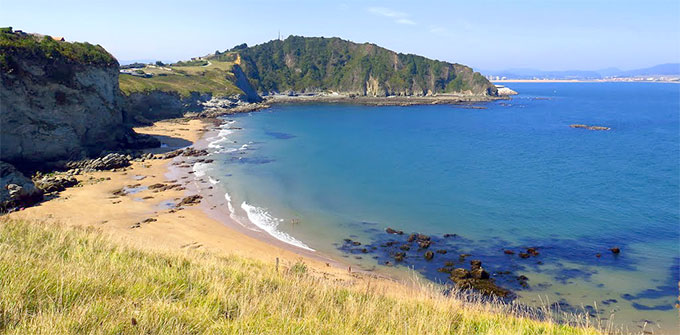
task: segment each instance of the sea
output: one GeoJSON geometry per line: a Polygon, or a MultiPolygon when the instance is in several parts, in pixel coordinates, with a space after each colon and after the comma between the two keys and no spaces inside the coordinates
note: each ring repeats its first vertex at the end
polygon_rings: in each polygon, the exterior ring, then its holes
{"type": "Polygon", "coordinates": [[[225,195],[223,205],[238,222],[301,249],[311,250],[368,271],[408,271],[439,284],[452,285],[446,273],[438,271],[446,263],[468,268],[470,259],[479,259],[499,285],[512,290],[522,304],[559,309],[622,325],[630,330],[672,334],[678,329],[678,284],[680,280],[680,85],[672,83],[512,83],[507,86],[520,93],[508,100],[465,105],[373,106],[330,104],[277,105],[264,110],[227,117],[209,141],[212,163],[193,166],[199,176],[207,176],[214,187],[225,195]],[[412,232],[431,236],[430,250],[438,250],[431,261],[423,257],[424,250],[410,249],[402,262],[394,261],[395,248],[404,243],[412,232]],[[571,124],[610,127],[606,130],[572,129],[571,124]],[[538,254],[520,257],[530,247],[538,254]],[[386,228],[405,232],[401,235],[386,233],[386,228]]]}

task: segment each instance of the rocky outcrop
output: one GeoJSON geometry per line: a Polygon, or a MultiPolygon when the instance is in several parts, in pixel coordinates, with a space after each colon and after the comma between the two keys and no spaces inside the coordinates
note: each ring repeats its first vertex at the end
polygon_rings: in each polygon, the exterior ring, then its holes
{"type": "Polygon", "coordinates": [[[66,163],[65,166],[70,169],[77,169],[84,172],[108,170],[119,168],[123,168],[130,165],[130,161],[132,157],[116,153],[110,153],[108,155],[94,159],[83,160],[79,161],[74,161],[66,163]]]}
{"type": "Polygon", "coordinates": [[[498,85],[496,86],[497,90],[498,96],[505,96],[516,95],[519,93],[507,87],[506,87],[498,85]]]}
{"type": "Polygon", "coordinates": [[[133,124],[149,124],[154,121],[165,119],[183,117],[185,112],[199,112],[203,110],[203,103],[211,100],[212,96],[209,94],[201,94],[195,93],[183,98],[176,92],[151,91],[132,93],[125,97],[124,114],[124,118],[125,122],[133,124]]]}
{"type": "Polygon", "coordinates": [[[37,188],[32,181],[17,170],[10,164],[0,161],[0,213],[17,207],[29,206],[43,199],[43,192],[37,188]]]}
{"type": "Polygon", "coordinates": [[[36,36],[23,33],[3,31],[0,37],[3,42],[0,51],[3,57],[0,69],[0,151],[2,159],[19,167],[42,164],[49,162],[78,159],[99,155],[102,151],[160,144],[159,142],[137,134],[131,128],[124,125],[123,103],[118,84],[118,62],[101,47],[85,43],[72,43],[43,40],[36,36]]]}
{"type": "Polygon", "coordinates": [[[49,193],[58,192],[65,190],[66,188],[74,186],[78,184],[78,181],[74,177],[70,176],[45,176],[35,182],[36,187],[45,193],[49,193]]]}

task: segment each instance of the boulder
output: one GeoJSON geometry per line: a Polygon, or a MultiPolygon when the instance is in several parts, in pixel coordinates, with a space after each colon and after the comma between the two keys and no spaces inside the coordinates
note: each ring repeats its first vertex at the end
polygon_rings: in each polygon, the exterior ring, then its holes
{"type": "Polygon", "coordinates": [[[429,261],[430,260],[432,260],[434,256],[434,253],[432,251],[428,251],[424,254],[424,258],[429,261]]]}
{"type": "Polygon", "coordinates": [[[111,153],[101,157],[94,159],[88,159],[79,161],[75,161],[66,163],[66,167],[70,169],[79,169],[82,171],[95,171],[110,170],[118,168],[123,168],[129,166],[130,164],[131,157],[117,153],[111,153]]]}
{"type": "Polygon", "coordinates": [[[65,190],[66,188],[74,186],[78,184],[78,181],[74,177],[70,176],[45,176],[35,182],[36,187],[45,193],[49,193],[58,192],[65,190]]]}
{"type": "Polygon", "coordinates": [[[0,211],[5,211],[17,207],[29,206],[43,199],[43,192],[37,188],[31,180],[23,175],[20,171],[16,170],[12,164],[0,161],[0,211]]]}

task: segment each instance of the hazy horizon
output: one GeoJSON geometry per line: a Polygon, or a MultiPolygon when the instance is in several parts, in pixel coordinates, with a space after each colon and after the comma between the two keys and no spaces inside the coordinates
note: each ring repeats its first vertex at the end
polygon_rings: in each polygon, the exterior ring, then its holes
{"type": "Polygon", "coordinates": [[[325,4],[312,1],[256,1],[250,4],[209,1],[198,3],[171,1],[96,3],[77,1],[66,1],[58,4],[46,1],[11,2],[3,0],[0,15],[1,25],[26,31],[65,37],[68,41],[84,41],[102,45],[120,61],[139,60],[177,61],[228,49],[242,43],[254,45],[290,35],[338,37],[359,43],[370,42],[398,52],[416,54],[445,61],[461,63],[482,70],[501,70],[515,68],[526,68],[555,71],[566,70],[598,70],[613,67],[626,70],[650,67],[659,64],[680,62],[680,4],[674,1],[652,1],[641,3],[626,1],[612,3],[605,1],[577,2],[561,2],[523,1],[512,4],[485,1],[470,3],[433,2],[429,5],[413,6],[406,2],[373,1],[368,3],[355,1],[325,4]]]}

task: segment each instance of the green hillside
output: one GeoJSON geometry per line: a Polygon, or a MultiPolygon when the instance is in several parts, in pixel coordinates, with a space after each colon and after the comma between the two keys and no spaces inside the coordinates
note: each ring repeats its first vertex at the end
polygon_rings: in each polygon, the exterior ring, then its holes
{"type": "Polygon", "coordinates": [[[213,61],[208,64],[179,63],[171,66],[161,66],[149,65],[136,71],[140,74],[145,74],[150,77],[135,76],[127,74],[121,74],[119,78],[120,90],[127,95],[134,93],[147,93],[152,91],[175,92],[183,97],[187,97],[193,92],[201,94],[208,93],[217,96],[227,96],[244,93],[236,84],[237,79],[232,69],[233,63],[213,61]]]}
{"type": "Polygon", "coordinates": [[[262,92],[307,91],[335,91],[377,96],[396,95],[424,95],[430,93],[451,93],[485,95],[496,95],[496,88],[484,77],[467,66],[428,59],[420,56],[397,53],[369,43],[359,44],[337,38],[309,37],[292,36],[284,40],[275,40],[251,47],[240,45],[226,52],[215,54],[211,59],[235,61],[240,63],[254,87],[262,92]]]}

